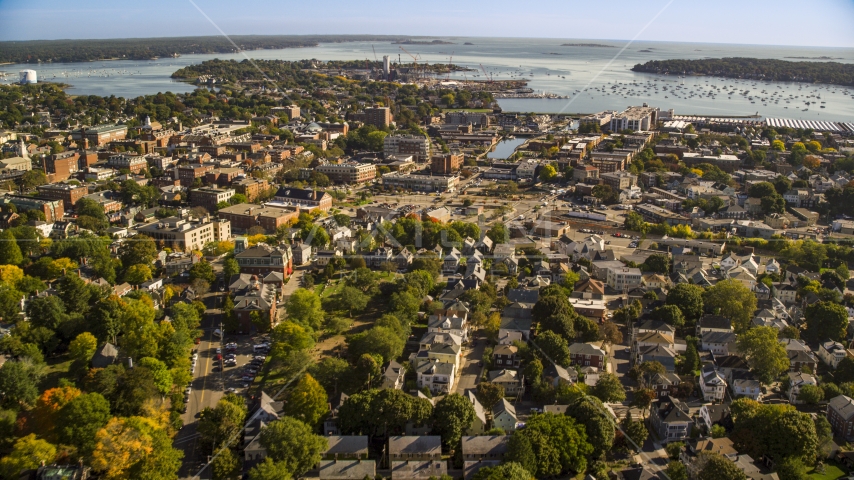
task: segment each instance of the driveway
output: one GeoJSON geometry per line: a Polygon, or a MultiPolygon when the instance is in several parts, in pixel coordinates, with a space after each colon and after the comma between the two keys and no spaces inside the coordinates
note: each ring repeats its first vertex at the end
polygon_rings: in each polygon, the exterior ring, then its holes
{"type": "Polygon", "coordinates": [[[476,345],[472,348],[464,348],[461,363],[460,371],[461,373],[456,384],[454,393],[462,394],[468,389],[474,389],[479,381],[483,369],[481,362],[487,342],[485,336],[477,336],[477,334],[473,334],[473,341],[476,345]]]}

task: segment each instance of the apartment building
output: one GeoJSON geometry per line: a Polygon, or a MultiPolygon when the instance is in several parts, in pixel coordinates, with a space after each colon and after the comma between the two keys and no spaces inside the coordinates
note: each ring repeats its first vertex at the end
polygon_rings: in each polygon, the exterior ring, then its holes
{"type": "Polygon", "coordinates": [[[376,166],[371,164],[363,164],[347,163],[345,164],[331,164],[321,165],[315,168],[315,172],[326,174],[332,182],[343,184],[357,184],[367,182],[373,180],[376,176],[376,166]]]}
{"type": "Polygon", "coordinates": [[[828,402],[827,409],[827,418],[835,434],[843,438],[848,441],[854,440],[854,400],[847,396],[843,395],[839,395],[828,402]]]}
{"type": "Polygon", "coordinates": [[[485,113],[463,112],[450,112],[445,114],[445,123],[449,125],[471,125],[479,127],[488,127],[490,124],[490,120],[489,115],[485,113]]]}
{"type": "Polygon", "coordinates": [[[607,271],[606,283],[612,288],[619,291],[624,291],[641,286],[642,280],[642,274],[640,268],[619,267],[617,268],[609,268],[607,271]]]}
{"type": "Polygon", "coordinates": [[[387,135],[384,140],[384,148],[383,150],[384,156],[395,155],[411,155],[416,163],[422,163],[427,161],[430,157],[431,147],[428,137],[417,135],[387,135]]]}
{"type": "Polygon", "coordinates": [[[71,209],[77,201],[89,194],[87,186],[59,183],[37,186],[40,197],[56,200],[61,200],[65,209],[71,209]]]}
{"type": "Polygon", "coordinates": [[[608,185],[613,189],[618,191],[626,189],[631,187],[637,185],[637,176],[625,171],[620,171],[618,172],[613,172],[602,174],[600,178],[603,184],[608,185]]]}
{"type": "Polygon", "coordinates": [[[135,174],[146,168],[148,164],[144,157],[138,155],[118,154],[109,157],[107,164],[110,167],[119,170],[126,169],[135,174]]]}
{"type": "Polygon", "coordinates": [[[619,132],[624,130],[641,131],[646,131],[655,128],[657,120],[658,109],[652,108],[645,104],[641,107],[633,106],[618,114],[613,115],[609,123],[610,130],[613,132],[619,132]]]}
{"type": "Polygon", "coordinates": [[[212,212],[216,211],[217,205],[221,202],[228,202],[231,197],[235,195],[235,190],[215,187],[205,187],[196,189],[190,191],[190,204],[193,206],[201,206],[212,212]]]}
{"type": "Polygon", "coordinates": [[[270,186],[267,180],[265,179],[252,178],[250,177],[231,183],[236,192],[244,195],[249,202],[253,202],[260,196],[267,192],[270,186]]]}
{"type": "Polygon", "coordinates": [[[47,173],[54,176],[50,179],[54,182],[59,182],[68,179],[73,174],[79,171],[79,163],[80,155],[76,152],[64,152],[57,154],[51,155],[45,159],[45,167],[47,173]]]}
{"type": "MultiPolygon", "coordinates": [[[[194,219],[184,219],[177,217],[169,217],[137,228],[138,233],[148,236],[158,242],[162,242],[165,247],[184,251],[201,250],[207,242],[226,240],[230,237],[230,228],[226,228],[225,225],[216,225],[207,217],[198,220],[194,219]],[[226,232],[229,232],[229,237],[225,237],[226,232]]],[[[219,223],[226,222],[228,220],[220,220],[219,223]]]]}
{"type": "Polygon", "coordinates": [[[392,121],[391,111],[389,107],[373,107],[369,108],[366,108],[363,113],[356,117],[366,124],[373,125],[379,128],[388,127],[392,121]]]}
{"type": "Polygon", "coordinates": [[[449,154],[435,155],[432,157],[431,170],[433,174],[451,174],[459,170],[463,163],[464,159],[464,155],[451,153],[449,154]]]}
{"type": "Polygon", "coordinates": [[[578,166],[573,169],[573,179],[578,182],[585,183],[596,183],[599,178],[599,169],[593,166],[587,165],[581,165],[583,166],[578,166]]]}
{"type": "Polygon", "coordinates": [[[391,188],[397,188],[407,190],[431,192],[435,191],[439,192],[450,191],[454,191],[460,178],[456,176],[442,176],[422,175],[404,174],[397,172],[392,172],[382,176],[382,182],[384,186],[391,188]]]}
{"type": "Polygon", "coordinates": [[[193,185],[194,181],[198,178],[200,179],[205,177],[206,173],[214,169],[214,165],[201,164],[203,165],[190,165],[180,166],[175,169],[176,178],[180,181],[181,185],[185,187],[189,187],[193,185]]]}
{"type": "Polygon", "coordinates": [[[51,223],[61,220],[64,215],[64,202],[61,200],[37,197],[32,197],[24,195],[7,194],[2,198],[2,203],[7,204],[11,204],[15,206],[18,212],[22,212],[28,210],[38,210],[44,213],[46,223],[51,223]]]}
{"type": "Polygon", "coordinates": [[[299,210],[295,208],[286,208],[242,203],[221,209],[217,213],[219,218],[228,220],[231,224],[232,228],[242,231],[247,231],[252,228],[258,226],[264,229],[266,233],[274,234],[279,227],[288,225],[292,220],[296,220],[299,214],[299,210]]]}

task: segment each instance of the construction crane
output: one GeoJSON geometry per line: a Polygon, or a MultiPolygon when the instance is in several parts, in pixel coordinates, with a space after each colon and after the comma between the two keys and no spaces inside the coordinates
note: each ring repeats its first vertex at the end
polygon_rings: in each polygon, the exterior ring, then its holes
{"type": "Polygon", "coordinates": [[[417,75],[417,57],[413,55],[404,48],[402,47],[404,46],[399,46],[399,47],[402,51],[406,53],[413,59],[413,63],[414,65],[413,69],[416,73],[416,77],[417,75]]]}
{"type": "Polygon", "coordinates": [[[378,63],[378,60],[377,55],[374,47],[372,44],[372,48],[376,63],[377,61],[378,63]]]}
{"type": "Polygon", "coordinates": [[[494,83],[491,74],[488,74],[486,70],[481,63],[480,66],[487,80],[487,83],[494,83]]]}

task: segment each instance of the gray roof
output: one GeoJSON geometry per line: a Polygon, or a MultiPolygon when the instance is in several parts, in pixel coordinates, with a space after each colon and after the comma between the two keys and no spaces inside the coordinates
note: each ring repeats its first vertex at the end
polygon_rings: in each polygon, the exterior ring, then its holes
{"type": "Polygon", "coordinates": [[[372,478],[376,475],[376,463],[372,460],[326,460],[320,462],[319,473],[319,478],[333,480],[343,479],[350,480],[363,480],[366,476],[372,478]]]}
{"type": "Polygon", "coordinates": [[[702,342],[705,344],[727,344],[736,341],[736,335],[731,332],[721,332],[714,331],[710,332],[706,332],[702,337],[702,342]]]}
{"type": "Polygon", "coordinates": [[[699,327],[702,328],[727,329],[731,329],[732,327],[730,319],[719,315],[703,315],[699,321],[699,327]]]}
{"type": "Polygon", "coordinates": [[[323,454],[328,456],[341,455],[347,455],[368,454],[368,436],[355,436],[351,435],[343,436],[334,436],[327,436],[328,448],[323,454]]]}
{"type": "Polygon", "coordinates": [[[510,402],[503,398],[498,401],[492,410],[493,414],[493,419],[499,415],[503,412],[507,412],[511,414],[515,419],[516,415],[515,408],[510,402]]]}
{"type": "Polygon", "coordinates": [[[420,479],[427,480],[431,478],[438,478],[447,474],[447,461],[439,460],[428,460],[426,461],[393,461],[391,465],[391,477],[393,480],[400,479],[420,479]]]}
{"type": "Polygon", "coordinates": [[[854,401],[849,396],[841,395],[830,400],[827,407],[832,409],[845,419],[848,420],[854,415],[854,401]]]}
{"type": "Polygon", "coordinates": [[[441,436],[394,436],[389,438],[389,454],[393,455],[410,454],[426,455],[429,454],[441,455],[441,436]]]}
{"type": "Polygon", "coordinates": [[[463,436],[461,440],[463,456],[470,455],[491,455],[491,458],[501,458],[507,452],[510,436],[506,435],[495,435],[493,436],[463,436]]]}

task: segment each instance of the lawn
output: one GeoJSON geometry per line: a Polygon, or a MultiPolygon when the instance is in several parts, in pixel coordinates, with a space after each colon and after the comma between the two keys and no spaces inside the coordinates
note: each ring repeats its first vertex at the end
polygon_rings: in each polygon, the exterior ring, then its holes
{"type": "Polygon", "coordinates": [[[44,391],[44,390],[57,387],[59,384],[60,379],[65,378],[72,380],[69,372],[72,362],[66,354],[61,356],[47,359],[47,365],[45,373],[45,377],[41,380],[40,390],[44,391]]]}
{"type": "Polygon", "coordinates": [[[810,479],[821,480],[834,480],[847,476],[847,469],[842,465],[835,462],[827,462],[825,465],[825,474],[816,473],[813,469],[807,473],[810,479]]]}

